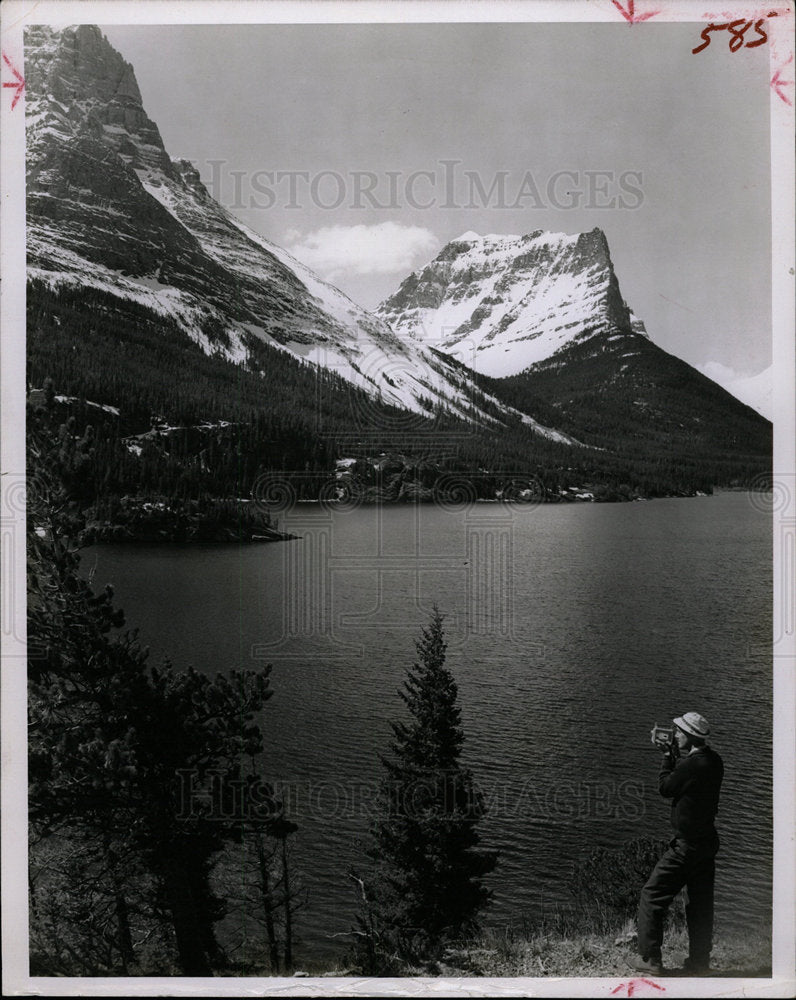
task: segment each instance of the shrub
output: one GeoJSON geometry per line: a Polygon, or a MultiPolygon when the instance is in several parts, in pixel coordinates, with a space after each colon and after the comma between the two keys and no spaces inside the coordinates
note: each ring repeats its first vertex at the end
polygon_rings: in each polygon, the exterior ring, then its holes
{"type": "MultiPolygon", "coordinates": [[[[578,920],[586,929],[601,933],[609,932],[625,921],[635,919],[641,890],[655,865],[666,849],[668,843],[652,838],[636,838],[623,844],[617,849],[599,848],[592,850],[585,859],[575,863],[569,882],[569,890],[572,896],[578,920]]],[[[675,927],[684,926],[684,909],[681,896],[670,910],[669,916],[675,927]]]]}

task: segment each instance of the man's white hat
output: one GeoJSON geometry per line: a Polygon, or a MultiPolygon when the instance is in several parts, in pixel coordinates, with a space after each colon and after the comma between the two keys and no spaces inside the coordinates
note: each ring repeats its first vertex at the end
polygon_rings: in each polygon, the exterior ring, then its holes
{"type": "Polygon", "coordinates": [[[673,720],[675,726],[676,726],[687,734],[702,739],[707,738],[710,734],[710,727],[706,719],[701,715],[695,712],[687,712],[682,717],[678,717],[673,720]]]}

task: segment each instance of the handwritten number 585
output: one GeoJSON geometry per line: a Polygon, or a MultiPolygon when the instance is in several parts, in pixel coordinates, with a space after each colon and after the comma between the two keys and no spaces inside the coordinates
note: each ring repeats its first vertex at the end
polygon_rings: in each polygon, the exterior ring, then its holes
{"type": "Polygon", "coordinates": [[[760,37],[745,43],[745,48],[752,48],[763,44],[769,39],[766,31],[761,27],[766,19],[760,19],[755,22],[740,19],[732,22],[717,24],[710,23],[701,31],[702,44],[693,49],[691,53],[696,54],[708,47],[711,41],[710,33],[727,30],[730,34],[729,48],[731,52],[735,52],[744,46],[746,32],[754,26],[754,30],[760,37]]]}

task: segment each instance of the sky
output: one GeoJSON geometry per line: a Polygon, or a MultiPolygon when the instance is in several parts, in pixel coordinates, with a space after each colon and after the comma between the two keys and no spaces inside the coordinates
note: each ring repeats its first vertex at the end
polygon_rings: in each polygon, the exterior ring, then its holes
{"type": "Polygon", "coordinates": [[[464,232],[521,234],[537,230],[574,233],[600,227],[606,233],[622,293],[657,344],[698,367],[721,365],[735,376],[753,376],[771,363],[769,85],[767,46],[736,51],[715,42],[696,56],[690,50],[701,41],[695,23],[596,24],[472,24],[102,27],[110,41],[134,67],[145,108],[160,130],[169,154],[193,160],[211,193],[255,231],[286,247],[364,306],[372,309],[449,241],[464,232]]]}

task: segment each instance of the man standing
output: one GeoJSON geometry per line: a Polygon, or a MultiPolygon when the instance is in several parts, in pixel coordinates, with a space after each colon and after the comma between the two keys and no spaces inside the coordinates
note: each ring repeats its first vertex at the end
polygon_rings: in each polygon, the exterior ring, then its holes
{"type": "Polygon", "coordinates": [[[664,916],[674,897],[685,886],[687,890],[686,916],[689,940],[689,955],[682,971],[695,975],[708,974],[712,943],[715,858],[719,848],[719,839],[714,825],[724,768],[721,758],[707,743],[710,730],[707,720],[694,711],[674,719],[674,741],[661,746],[665,749],[659,777],[659,790],[664,797],[672,799],[671,818],[674,836],[641,892],[638,919],[638,947],[641,959],[636,965],[637,970],[657,975],[663,973],[661,952],[664,916]]]}

